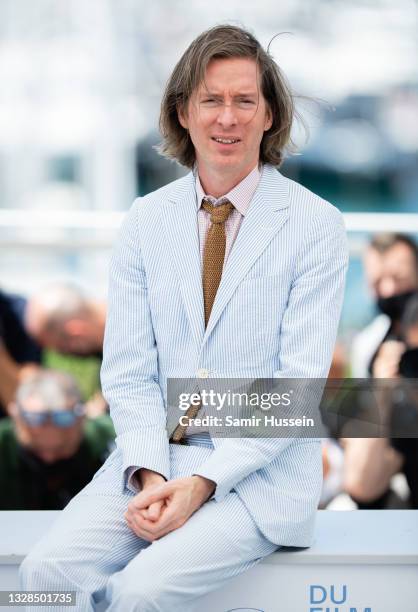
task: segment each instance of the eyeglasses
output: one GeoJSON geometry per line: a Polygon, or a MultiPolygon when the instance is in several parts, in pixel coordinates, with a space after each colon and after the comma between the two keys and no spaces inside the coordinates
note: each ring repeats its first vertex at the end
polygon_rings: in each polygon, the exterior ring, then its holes
{"type": "Polygon", "coordinates": [[[38,412],[30,411],[25,410],[20,404],[18,407],[20,416],[24,419],[27,424],[33,427],[37,427],[43,425],[49,421],[54,425],[61,428],[68,428],[75,424],[76,421],[86,412],[83,404],[77,402],[71,409],[57,410],[50,410],[38,412]]]}

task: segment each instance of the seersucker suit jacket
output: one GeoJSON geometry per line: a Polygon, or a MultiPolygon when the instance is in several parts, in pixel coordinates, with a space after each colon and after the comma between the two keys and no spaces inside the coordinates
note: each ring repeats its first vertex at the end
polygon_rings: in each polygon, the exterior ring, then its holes
{"type": "MultiPolygon", "coordinates": [[[[273,166],[265,164],[259,183],[225,266],[208,325],[205,330],[195,182],[192,172],[154,192],[136,200],[125,218],[111,258],[108,309],[101,376],[103,392],[109,404],[117,435],[116,449],[107,462],[119,460],[121,467],[121,487],[125,488],[127,471],[131,466],[146,467],[169,478],[169,436],[178,422],[178,414],[167,410],[167,379],[172,378],[194,378],[203,368],[211,378],[326,378],[330,367],[342,302],[348,257],[347,241],[342,216],[336,208],[297,183],[284,177],[273,166]]],[[[236,491],[261,531],[271,542],[288,546],[308,546],[312,543],[315,517],[322,483],[321,444],[317,438],[223,438],[214,436],[212,455],[195,471],[217,483],[213,499],[218,503],[232,490],[236,491]]]]}

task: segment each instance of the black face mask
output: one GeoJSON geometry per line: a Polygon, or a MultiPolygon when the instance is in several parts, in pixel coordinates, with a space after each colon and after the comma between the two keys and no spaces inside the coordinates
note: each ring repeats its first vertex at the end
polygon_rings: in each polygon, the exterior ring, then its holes
{"type": "Polygon", "coordinates": [[[393,321],[397,321],[401,319],[403,315],[407,303],[412,296],[416,295],[416,291],[411,291],[395,295],[388,297],[383,298],[383,297],[378,298],[377,302],[377,306],[380,311],[388,316],[393,321]]]}
{"type": "Polygon", "coordinates": [[[415,348],[407,350],[402,354],[399,365],[399,372],[402,377],[409,378],[418,378],[418,348],[415,348]]]}

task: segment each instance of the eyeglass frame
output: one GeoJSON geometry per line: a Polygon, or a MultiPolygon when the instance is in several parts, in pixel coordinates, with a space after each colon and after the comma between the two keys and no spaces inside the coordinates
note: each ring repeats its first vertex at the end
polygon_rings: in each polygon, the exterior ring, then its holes
{"type": "Polygon", "coordinates": [[[21,404],[17,403],[18,412],[27,425],[34,427],[39,427],[49,422],[58,427],[64,429],[69,428],[75,424],[79,418],[85,415],[85,404],[78,402],[71,408],[67,408],[59,410],[53,410],[31,411],[25,410],[21,404]]]}

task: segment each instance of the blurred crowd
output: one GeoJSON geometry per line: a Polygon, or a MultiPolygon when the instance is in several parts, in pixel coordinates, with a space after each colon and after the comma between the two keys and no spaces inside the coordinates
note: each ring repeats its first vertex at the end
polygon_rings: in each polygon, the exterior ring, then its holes
{"type": "MultiPolygon", "coordinates": [[[[26,297],[0,290],[0,509],[60,509],[89,482],[113,448],[115,435],[106,402],[100,392],[99,375],[89,393],[82,390],[84,360],[92,357],[101,363],[106,313],[106,304],[90,297],[77,286],[60,283],[44,287],[39,293],[26,297]],[[65,361],[51,360],[50,355],[70,356],[77,361],[78,380],[65,361]]],[[[337,509],[356,508],[418,508],[418,440],[416,435],[418,418],[418,393],[413,383],[418,379],[418,245],[406,235],[386,233],[374,236],[365,249],[363,261],[369,290],[376,304],[376,316],[370,324],[353,338],[349,345],[337,343],[329,379],[357,381],[352,394],[337,392],[328,400],[331,411],[344,404],[344,416],[366,422],[371,414],[364,418],[364,394],[357,391],[372,383],[376,384],[379,433],[366,438],[365,428],[349,429],[350,419],[345,419],[329,427],[329,437],[323,440],[324,484],[320,507],[337,509]]]]}
{"type": "Polygon", "coordinates": [[[28,298],[0,291],[0,510],[47,509],[61,509],[90,481],[114,447],[115,434],[106,403],[100,392],[99,371],[101,361],[106,313],[106,304],[90,298],[77,286],[65,284],[55,284],[28,298]],[[91,397],[83,397],[81,388],[85,371],[83,362],[92,357],[98,361],[95,383],[91,397]],[[76,359],[78,378],[70,371],[75,368],[72,361],[51,360],[56,367],[50,367],[51,355],[65,355],[76,359]]]}
{"type": "Polygon", "coordinates": [[[345,355],[342,346],[336,348],[330,375],[335,378],[352,377],[350,393],[344,385],[345,398],[343,402],[334,396],[335,403],[343,406],[344,416],[340,425],[332,428],[331,437],[323,443],[324,485],[321,507],[336,508],[383,509],[418,508],[418,441],[417,436],[418,402],[418,246],[414,240],[403,234],[385,233],[374,236],[365,250],[363,261],[369,291],[375,303],[376,316],[369,325],[354,337],[345,355]],[[377,425],[373,437],[366,437],[368,425],[373,432],[373,425],[377,425]]]}

